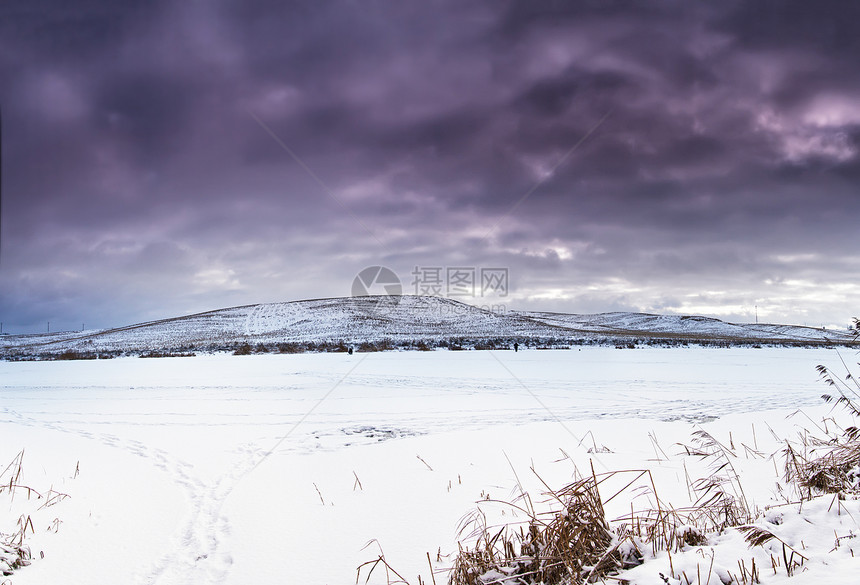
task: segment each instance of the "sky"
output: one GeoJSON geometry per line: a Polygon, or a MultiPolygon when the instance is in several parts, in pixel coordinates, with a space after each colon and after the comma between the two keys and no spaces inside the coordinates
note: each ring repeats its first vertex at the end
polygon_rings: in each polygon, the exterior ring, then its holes
{"type": "Polygon", "coordinates": [[[239,305],[351,295],[356,276],[366,267],[383,266],[395,273],[405,294],[441,282],[441,295],[492,308],[590,313],[622,310],[707,315],[731,321],[847,326],[860,312],[860,34],[860,4],[849,2],[524,1],[144,1],[108,2],[34,0],[0,3],[0,107],[2,111],[2,214],[0,220],[0,321],[9,333],[110,327],[239,305]],[[506,269],[505,287],[482,287],[481,270],[506,269]],[[453,276],[474,275],[474,294],[454,285],[453,276]]]}

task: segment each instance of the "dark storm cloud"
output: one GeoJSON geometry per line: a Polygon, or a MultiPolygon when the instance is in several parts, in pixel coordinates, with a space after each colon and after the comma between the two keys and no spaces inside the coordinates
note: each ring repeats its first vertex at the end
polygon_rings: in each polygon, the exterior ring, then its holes
{"type": "Polygon", "coordinates": [[[27,58],[18,60],[20,69],[26,69],[34,65],[61,61],[72,62],[90,58],[100,59],[105,52],[113,51],[122,43],[126,34],[143,20],[158,17],[157,3],[146,0],[132,0],[120,3],[108,2],[58,2],[50,0],[34,0],[24,3],[7,3],[3,8],[3,18],[0,27],[5,47],[18,51],[18,56],[27,58]]]}
{"type": "Polygon", "coordinates": [[[188,83],[175,79],[166,78],[156,72],[117,74],[95,92],[92,126],[96,132],[113,135],[117,141],[127,144],[143,165],[150,160],[171,153],[171,143],[181,138],[176,131],[186,126],[189,114],[194,105],[195,88],[188,83]]]}
{"type": "Polygon", "coordinates": [[[517,294],[509,304],[569,310],[627,309],[699,311],[742,318],[766,297],[775,320],[846,320],[860,296],[860,283],[849,268],[860,254],[847,236],[860,210],[856,184],[860,171],[860,42],[853,31],[860,9],[848,3],[526,2],[59,2],[44,1],[0,8],[0,99],[4,112],[3,245],[0,312],[22,326],[100,307],[114,320],[130,321],[237,303],[347,294],[353,274],[368,264],[388,263],[405,277],[414,265],[507,265],[517,294]]]}
{"type": "Polygon", "coordinates": [[[718,19],[716,24],[734,37],[742,45],[754,48],[784,49],[788,46],[802,48],[816,52],[825,52],[835,57],[851,58],[844,52],[860,50],[860,42],[855,34],[851,33],[850,23],[860,17],[860,8],[854,3],[837,0],[828,0],[816,3],[815,9],[811,10],[804,2],[783,2],[776,0],[767,0],[760,2],[737,2],[725,16],[718,19]]]}

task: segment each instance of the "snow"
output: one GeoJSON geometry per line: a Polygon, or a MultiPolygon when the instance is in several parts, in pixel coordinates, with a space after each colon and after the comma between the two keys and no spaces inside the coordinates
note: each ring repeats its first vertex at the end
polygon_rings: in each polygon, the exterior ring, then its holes
{"type": "MultiPolygon", "coordinates": [[[[737,561],[755,559],[763,583],[851,583],[860,567],[855,559],[860,503],[849,499],[834,506],[831,498],[808,502],[799,510],[770,455],[783,447],[775,437],[795,438],[827,416],[839,418],[818,397],[826,391],[814,368],[819,363],[839,368],[836,350],[788,348],[692,348],[619,350],[600,346],[567,350],[506,352],[450,351],[231,356],[223,354],[181,358],[48,362],[0,362],[0,470],[24,449],[22,482],[44,493],[51,489],[70,496],[47,508],[18,494],[11,506],[0,492],[0,532],[12,532],[21,513],[31,514],[36,532],[26,538],[35,558],[11,576],[12,584],[219,583],[355,583],[357,566],[380,555],[412,583],[430,583],[429,552],[441,584],[457,549],[457,527],[478,502],[490,519],[510,520],[512,511],[487,500],[516,498],[520,483],[539,502],[544,483],[561,488],[579,472],[650,469],[661,499],[679,508],[691,499],[685,473],[696,479],[706,473],[706,463],[683,452],[697,428],[736,446],[735,464],[751,507],[777,506],[757,521],[812,559],[790,580],[782,568],[774,576],[765,547],[749,548],[737,532],[727,531],[704,546],[673,555],[675,573],[706,570],[713,551],[715,571],[739,572],[737,561]]],[[[664,583],[657,574],[671,571],[665,553],[647,552],[645,563],[624,576],[636,583],[664,583]]],[[[648,495],[639,489],[607,506],[610,519],[630,514],[630,505],[647,506],[648,495]]],[[[370,583],[386,582],[378,567],[370,583]]]]}
{"type": "Polygon", "coordinates": [[[471,340],[517,338],[595,341],[610,337],[621,340],[642,338],[673,339],[692,342],[706,340],[734,343],[849,343],[855,338],[846,330],[827,330],[785,325],[733,324],[703,317],[630,313],[613,313],[585,315],[513,311],[493,312],[446,298],[404,295],[394,296],[335,298],[243,306],[105,330],[49,334],[0,336],[0,351],[10,354],[54,354],[69,351],[90,353],[124,351],[139,352],[170,349],[208,350],[241,343],[264,344],[344,341],[351,343],[389,339],[402,343],[432,342],[462,338],[471,340]]]}

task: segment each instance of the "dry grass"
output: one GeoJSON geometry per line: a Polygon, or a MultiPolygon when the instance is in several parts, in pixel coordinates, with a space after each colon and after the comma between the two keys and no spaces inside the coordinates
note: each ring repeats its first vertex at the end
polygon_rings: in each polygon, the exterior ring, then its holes
{"type": "Polygon", "coordinates": [[[598,478],[592,475],[547,495],[559,505],[555,511],[537,514],[526,498],[522,498],[523,506],[513,502],[506,503],[525,513],[527,520],[517,525],[507,525],[497,530],[487,527],[483,514],[475,514],[464,526],[461,534],[471,526],[473,530],[469,536],[475,539],[475,547],[460,550],[449,577],[449,583],[453,585],[489,585],[493,583],[591,583],[625,567],[639,564],[640,555],[631,538],[621,537],[609,527],[598,489],[598,478]]]}
{"type": "MultiPolygon", "coordinates": [[[[520,496],[511,501],[483,499],[481,503],[495,502],[524,520],[491,526],[480,507],[461,521],[459,551],[449,571],[448,585],[574,585],[611,581],[626,582],[619,572],[640,565],[648,548],[654,558],[665,551],[672,581],[688,585],[702,585],[726,579],[741,585],[760,584],[760,570],[755,558],[737,560],[737,569],[725,570],[717,580],[713,548],[708,552],[709,538],[730,529],[738,530],[750,547],[769,547],[769,569],[791,576],[804,569],[809,558],[767,528],[753,524],[759,515],[750,505],[734,464],[740,454],[761,459],[753,426],[753,448],[739,442],[737,449],[730,433],[726,444],[704,430],[694,431],[689,445],[683,445],[687,456],[701,458],[706,464],[706,476],[696,480],[686,479],[692,505],[677,509],[660,499],[650,470],[624,470],[584,476],[556,491],[545,484],[544,512],[539,513],[517,477],[520,496]],[[672,556],[691,549],[702,556],[693,576],[676,570],[672,556]],[[608,521],[604,506],[626,493],[631,502],[629,513],[608,521]],[[631,503],[647,495],[648,507],[636,510],[631,503]]],[[[805,430],[798,441],[785,443],[785,480],[797,489],[796,498],[785,503],[801,503],[824,493],[832,493],[836,506],[845,497],[860,497],[860,431],[856,424],[842,428],[830,417],[820,424],[810,419],[823,436],[816,437],[805,430]]],[[[851,375],[839,380],[822,366],[818,369],[827,383],[836,389],[836,394],[823,396],[826,401],[845,409],[855,422],[860,413],[860,385],[851,375]]],[[[380,556],[358,568],[385,568],[389,583],[407,582],[380,556]]],[[[658,461],[667,456],[652,436],[658,461]]],[[[856,535],[836,536],[836,549],[841,538],[852,538],[856,535]]],[[[660,573],[661,579],[669,585],[670,578],[660,573]]]]}
{"type": "MultiPolygon", "coordinates": [[[[33,524],[29,515],[21,515],[17,522],[17,529],[9,534],[0,532],[0,574],[6,576],[11,575],[14,570],[30,564],[31,556],[30,548],[24,543],[26,535],[34,532],[33,524]]],[[[24,450],[21,450],[0,474],[0,494],[9,494],[10,502],[14,501],[16,494],[20,492],[26,493],[28,499],[35,495],[39,499],[43,498],[40,494],[31,488],[20,483],[23,470],[24,450]]]]}
{"type": "MultiPolygon", "coordinates": [[[[643,552],[650,547],[652,556],[662,551],[667,553],[672,577],[693,584],[703,575],[691,577],[675,573],[672,563],[672,554],[708,545],[708,535],[748,521],[751,515],[735,496],[726,487],[727,482],[737,483],[736,473],[730,477],[718,476],[731,466],[722,462],[708,477],[696,482],[699,498],[695,505],[685,508],[673,508],[659,498],[650,470],[625,470],[589,475],[557,491],[547,490],[548,502],[556,504],[554,512],[536,513],[529,496],[523,493],[515,502],[501,502],[526,516],[527,521],[496,527],[487,526],[485,516],[478,510],[466,519],[461,535],[475,544],[460,550],[449,575],[449,585],[534,584],[576,585],[611,579],[621,571],[643,563],[643,552]],[[625,494],[632,497],[634,492],[640,496],[646,491],[651,506],[608,521],[603,506],[625,494]]],[[[699,435],[704,456],[720,460],[730,455],[719,450],[713,438],[699,435]]],[[[741,563],[738,569],[739,582],[757,583],[758,568],[741,563]]]]}
{"type": "MultiPolygon", "coordinates": [[[[39,518],[36,512],[53,506],[70,497],[69,495],[50,488],[44,492],[39,492],[23,482],[24,453],[22,449],[0,473],[0,496],[8,497],[9,508],[20,498],[28,500],[24,508],[24,512],[18,516],[14,530],[10,533],[0,532],[0,575],[9,576],[16,570],[30,564],[32,557],[30,548],[26,543],[27,537],[35,533],[34,523],[30,513],[39,518]]],[[[56,533],[61,523],[60,518],[55,518],[51,529],[56,533]]],[[[80,470],[76,467],[75,478],[80,470]]],[[[17,510],[23,509],[19,505],[17,510]]]]}
{"type": "MultiPolygon", "coordinates": [[[[832,429],[825,425],[823,437],[804,435],[793,445],[787,441],[784,451],[785,459],[785,480],[796,483],[801,490],[801,497],[808,499],[818,494],[833,493],[857,493],[860,489],[860,429],[855,425],[840,428],[834,424],[832,429]]],[[[824,401],[844,409],[855,421],[860,415],[860,384],[845,365],[847,374],[843,377],[837,376],[825,366],[819,365],[817,369],[821,377],[835,392],[822,395],[824,401]]]]}
{"type": "MultiPolygon", "coordinates": [[[[536,584],[571,585],[622,579],[613,575],[642,563],[642,553],[650,547],[653,557],[662,551],[667,554],[671,577],[686,585],[701,584],[711,581],[711,568],[707,564],[693,576],[674,570],[673,555],[682,551],[707,547],[710,536],[732,528],[740,531],[751,548],[777,540],[780,553],[770,554],[770,569],[792,575],[801,570],[808,558],[770,531],[751,524],[756,519],[733,463],[739,456],[731,439],[726,445],[704,430],[697,430],[684,448],[688,456],[701,457],[707,464],[707,476],[687,483],[694,503],[686,508],[673,508],[660,499],[650,470],[626,470],[590,475],[556,491],[549,490],[546,494],[560,506],[550,514],[535,513],[529,497],[524,493],[517,501],[505,503],[528,517],[525,523],[489,528],[482,513],[473,514],[469,522],[475,529],[465,537],[475,543],[471,548],[461,548],[450,574],[449,585],[536,584]],[[651,507],[637,510],[631,506],[630,513],[607,522],[603,506],[628,491],[641,494],[647,492],[651,507]],[[610,483],[623,486],[619,489],[600,494],[610,483]]],[[[801,450],[789,445],[786,452],[787,479],[802,489],[801,501],[823,492],[858,492],[857,476],[860,472],[860,451],[856,427],[832,430],[825,440],[804,435],[801,450]]],[[[761,567],[753,560],[738,560],[737,571],[731,571],[733,582],[745,585],[759,584],[761,567]]]]}
{"type": "Polygon", "coordinates": [[[737,456],[731,444],[727,446],[706,431],[699,429],[692,434],[692,446],[685,446],[688,455],[699,456],[708,463],[710,473],[692,483],[691,487],[697,498],[692,509],[698,513],[696,525],[701,525],[701,520],[706,519],[707,529],[720,530],[726,527],[736,526],[749,522],[753,515],[744,492],[742,484],[732,462],[737,456]]]}
{"type": "MultiPolygon", "coordinates": [[[[796,571],[803,567],[804,562],[808,561],[807,557],[792,547],[790,545],[767,529],[757,526],[740,526],[736,529],[744,534],[744,538],[750,547],[757,546],[761,547],[770,542],[775,541],[781,544],[782,558],[778,555],[771,554],[771,564],[775,575],[779,567],[784,567],[788,577],[793,576],[796,571]]],[[[758,583],[757,574],[753,573],[752,575],[758,583]]]]}

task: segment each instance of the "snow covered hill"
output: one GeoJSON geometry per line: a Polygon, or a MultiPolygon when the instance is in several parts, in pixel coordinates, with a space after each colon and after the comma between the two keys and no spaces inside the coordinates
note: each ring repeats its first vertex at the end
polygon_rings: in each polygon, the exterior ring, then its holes
{"type": "Polygon", "coordinates": [[[637,313],[617,312],[587,315],[529,312],[520,313],[544,323],[602,333],[639,335],[643,333],[662,334],[680,338],[723,338],[733,340],[775,340],[780,339],[796,341],[842,342],[852,339],[852,334],[846,330],[827,330],[802,326],[765,324],[733,324],[712,318],[697,316],[659,315],[637,313]]]}
{"type": "Polygon", "coordinates": [[[0,352],[6,356],[27,356],[79,352],[87,354],[106,352],[186,351],[229,349],[241,344],[358,344],[386,340],[395,345],[452,343],[512,340],[561,343],[592,342],[612,343],[650,340],[695,342],[813,344],[844,344],[852,342],[853,336],[846,330],[826,330],[789,325],[733,324],[706,317],[628,313],[610,313],[589,315],[514,311],[496,313],[446,298],[422,296],[368,296],[310,300],[242,306],[105,330],[35,335],[9,335],[0,337],[0,352]]]}

